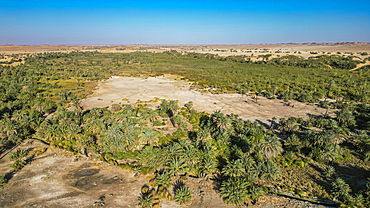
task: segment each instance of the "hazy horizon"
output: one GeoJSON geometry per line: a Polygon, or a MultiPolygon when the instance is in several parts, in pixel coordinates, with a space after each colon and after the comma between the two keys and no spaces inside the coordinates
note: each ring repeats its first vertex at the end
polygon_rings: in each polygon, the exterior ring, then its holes
{"type": "Polygon", "coordinates": [[[73,1],[53,2],[45,1],[22,0],[15,2],[2,2],[0,9],[0,17],[3,21],[0,27],[0,45],[10,44],[17,45],[124,45],[138,44],[159,45],[213,45],[303,43],[370,42],[370,14],[368,10],[370,2],[366,1],[319,1],[315,0],[307,2],[285,1],[278,2],[269,0],[257,2],[232,1],[178,1],[174,2],[168,1],[138,1],[134,2],[122,1],[73,1]]]}

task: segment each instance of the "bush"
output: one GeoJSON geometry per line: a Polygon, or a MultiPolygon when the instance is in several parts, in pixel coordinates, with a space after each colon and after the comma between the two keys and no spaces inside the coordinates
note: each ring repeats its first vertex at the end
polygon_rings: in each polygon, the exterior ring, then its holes
{"type": "Polygon", "coordinates": [[[158,186],[157,193],[156,191],[156,196],[160,199],[165,198],[169,200],[172,200],[172,197],[170,193],[166,187],[162,186],[158,186]]]}
{"type": "Polygon", "coordinates": [[[339,178],[336,179],[336,180],[332,182],[332,195],[334,200],[338,200],[345,201],[350,195],[351,190],[349,186],[343,179],[339,178]]]}
{"type": "Polygon", "coordinates": [[[335,173],[335,168],[332,166],[329,165],[324,168],[324,172],[323,173],[326,178],[331,178],[335,173]]]}
{"type": "Polygon", "coordinates": [[[175,201],[180,204],[185,204],[189,203],[192,199],[192,192],[189,187],[183,186],[179,187],[181,188],[176,189],[175,194],[175,201]]]}
{"type": "Polygon", "coordinates": [[[295,160],[294,164],[298,166],[303,168],[305,164],[304,163],[303,161],[299,159],[300,160],[295,160]]]}
{"type": "Polygon", "coordinates": [[[14,170],[15,172],[23,168],[26,164],[26,163],[25,161],[21,159],[17,159],[10,167],[13,168],[13,172],[14,170]]]}
{"type": "Polygon", "coordinates": [[[27,155],[27,151],[23,149],[18,149],[14,152],[10,153],[9,159],[13,160],[17,160],[22,158],[27,155]]]}
{"type": "Polygon", "coordinates": [[[165,122],[161,122],[158,120],[154,120],[153,122],[153,126],[164,126],[165,124],[165,122]]]}
{"type": "Polygon", "coordinates": [[[3,177],[5,176],[0,175],[0,186],[2,186],[6,184],[7,183],[7,179],[5,178],[3,177]]]}
{"type": "MultiPolygon", "coordinates": [[[[117,160],[136,160],[138,155],[140,154],[138,150],[133,151],[135,152],[129,151],[125,153],[119,152],[118,152],[113,155],[113,158],[117,160]]],[[[108,159],[108,157],[106,154],[106,158],[108,159]]]]}
{"type": "Polygon", "coordinates": [[[142,195],[139,199],[139,205],[143,208],[148,208],[152,207],[152,205],[153,199],[151,195],[142,195]]]}
{"type": "Polygon", "coordinates": [[[155,185],[158,186],[163,186],[168,187],[170,186],[172,181],[171,182],[171,178],[169,174],[164,172],[165,173],[160,174],[159,172],[156,177],[156,181],[155,185]]]}

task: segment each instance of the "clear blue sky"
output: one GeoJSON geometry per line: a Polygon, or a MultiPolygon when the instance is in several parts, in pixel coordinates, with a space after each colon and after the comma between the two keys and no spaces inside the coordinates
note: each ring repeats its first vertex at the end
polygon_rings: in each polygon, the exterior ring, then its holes
{"type": "Polygon", "coordinates": [[[135,43],[152,44],[230,44],[304,42],[334,42],[353,41],[370,42],[370,0],[306,0],[272,1],[268,0],[260,1],[240,1],[236,0],[220,1],[196,1],[190,0],[152,1],[122,1],[106,0],[102,1],[92,0],[87,1],[75,0],[54,1],[50,0],[39,1],[31,0],[1,0],[0,5],[0,45],[7,44],[131,44],[135,43]]]}

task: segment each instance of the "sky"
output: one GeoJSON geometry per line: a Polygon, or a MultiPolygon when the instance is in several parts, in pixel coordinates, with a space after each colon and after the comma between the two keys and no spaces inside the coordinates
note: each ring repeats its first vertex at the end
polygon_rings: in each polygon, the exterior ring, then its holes
{"type": "Polygon", "coordinates": [[[61,1],[45,0],[41,1],[29,0],[0,0],[0,45],[10,44],[19,45],[40,45],[45,44],[54,45],[135,44],[251,44],[268,43],[345,42],[370,42],[370,0],[305,0],[299,1],[295,0],[275,1],[268,0],[256,1],[239,0],[213,1],[174,0],[168,1],[149,1],[83,0],[67,0],[61,1]]]}

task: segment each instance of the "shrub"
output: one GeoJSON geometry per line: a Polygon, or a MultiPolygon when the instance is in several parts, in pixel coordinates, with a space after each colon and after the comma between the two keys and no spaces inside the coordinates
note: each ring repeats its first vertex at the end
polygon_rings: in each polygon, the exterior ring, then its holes
{"type": "Polygon", "coordinates": [[[156,191],[156,196],[160,198],[158,199],[165,198],[169,200],[172,200],[172,197],[170,193],[166,187],[162,186],[158,186],[157,193],[156,191]]]}
{"type": "Polygon", "coordinates": [[[180,204],[185,204],[189,203],[192,199],[192,192],[189,187],[183,186],[182,186],[176,190],[175,193],[175,201],[180,204]]]}
{"type": "Polygon", "coordinates": [[[139,199],[139,205],[143,208],[150,208],[152,205],[153,199],[151,195],[142,195],[139,199]]]}
{"type": "Polygon", "coordinates": [[[153,126],[163,126],[166,124],[163,122],[158,121],[160,120],[154,120],[153,122],[153,126]]]}
{"type": "Polygon", "coordinates": [[[13,168],[13,171],[17,171],[23,168],[26,164],[26,163],[25,161],[21,159],[18,159],[9,167],[13,168]]]}
{"type": "Polygon", "coordinates": [[[7,179],[5,178],[3,177],[5,176],[0,175],[0,186],[2,186],[6,184],[7,183],[7,179]]]}
{"type": "Polygon", "coordinates": [[[352,191],[351,190],[349,186],[343,179],[339,178],[336,179],[336,180],[332,182],[332,195],[334,200],[337,199],[341,200],[342,201],[346,200],[350,195],[348,194],[352,191]]]}
{"type": "Polygon", "coordinates": [[[169,187],[171,184],[171,179],[170,175],[164,172],[165,173],[159,174],[161,173],[157,174],[156,179],[156,183],[154,183],[158,186],[163,185],[161,186],[169,187]]]}
{"type": "Polygon", "coordinates": [[[324,172],[323,173],[326,178],[331,178],[335,173],[335,168],[332,166],[329,165],[324,168],[324,172]]]}
{"type": "Polygon", "coordinates": [[[105,154],[105,158],[108,162],[108,160],[112,159],[113,155],[111,153],[107,153],[105,154]]]}
{"type": "Polygon", "coordinates": [[[27,155],[27,151],[23,149],[19,149],[14,152],[10,153],[9,159],[10,158],[12,160],[17,160],[21,158],[22,158],[27,155]]]}
{"type": "Polygon", "coordinates": [[[304,166],[304,162],[303,161],[299,159],[300,160],[295,160],[294,164],[298,166],[303,168],[304,166]]]}

